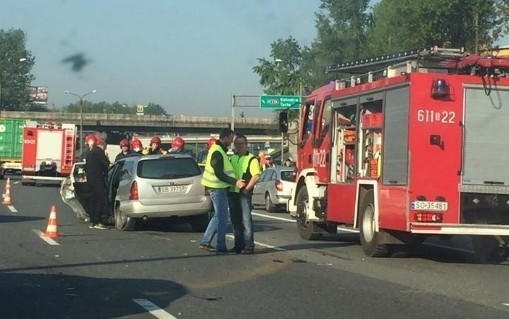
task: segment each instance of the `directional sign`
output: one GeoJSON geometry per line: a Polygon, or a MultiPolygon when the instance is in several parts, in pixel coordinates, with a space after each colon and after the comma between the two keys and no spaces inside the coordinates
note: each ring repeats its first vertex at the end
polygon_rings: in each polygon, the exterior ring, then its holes
{"type": "Polygon", "coordinates": [[[260,98],[260,108],[274,108],[276,109],[281,108],[287,108],[296,109],[300,108],[301,102],[301,96],[274,95],[261,95],[260,98]]]}

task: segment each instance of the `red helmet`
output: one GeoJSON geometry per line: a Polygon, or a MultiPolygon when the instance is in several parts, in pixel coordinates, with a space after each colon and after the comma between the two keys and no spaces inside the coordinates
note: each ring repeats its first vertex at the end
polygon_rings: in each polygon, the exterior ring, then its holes
{"type": "Polygon", "coordinates": [[[207,144],[207,150],[208,150],[215,144],[216,140],[214,137],[212,137],[208,139],[207,144]]]}
{"type": "Polygon", "coordinates": [[[136,149],[134,148],[138,148],[140,149],[144,146],[142,146],[142,142],[138,139],[133,139],[131,142],[131,148],[136,149]]]}
{"type": "Polygon", "coordinates": [[[156,144],[161,145],[161,139],[157,136],[153,136],[150,141],[150,144],[154,143],[158,143],[156,144]]]}
{"type": "Polygon", "coordinates": [[[96,138],[96,144],[99,145],[105,145],[105,142],[103,138],[99,136],[96,138]]]}
{"type": "Polygon", "coordinates": [[[85,144],[89,144],[89,142],[94,142],[92,143],[97,144],[97,138],[95,134],[90,134],[86,136],[85,140],[85,144]]]}
{"type": "Polygon", "coordinates": [[[174,138],[172,142],[172,149],[178,150],[183,152],[185,143],[183,138],[179,136],[178,136],[174,138]]]}
{"type": "Polygon", "coordinates": [[[129,147],[129,143],[128,139],[122,139],[120,142],[120,147],[124,147],[125,146],[129,147]]]}

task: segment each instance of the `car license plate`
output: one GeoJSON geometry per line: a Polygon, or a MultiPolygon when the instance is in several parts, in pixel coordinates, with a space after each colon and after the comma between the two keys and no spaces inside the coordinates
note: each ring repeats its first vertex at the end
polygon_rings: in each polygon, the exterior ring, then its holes
{"type": "Polygon", "coordinates": [[[433,211],[447,211],[448,209],[448,203],[446,202],[430,201],[413,201],[411,207],[412,210],[433,211]]]}
{"type": "Polygon", "coordinates": [[[187,185],[173,185],[169,186],[160,186],[159,189],[160,193],[181,193],[186,191],[187,189],[187,185]]]}

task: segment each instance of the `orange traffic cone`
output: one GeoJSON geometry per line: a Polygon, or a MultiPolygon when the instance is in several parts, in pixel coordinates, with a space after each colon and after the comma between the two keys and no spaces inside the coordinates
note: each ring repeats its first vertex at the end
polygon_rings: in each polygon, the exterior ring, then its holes
{"type": "Polygon", "coordinates": [[[57,238],[58,236],[57,226],[56,211],[56,206],[52,205],[51,209],[48,223],[46,231],[44,235],[47,237],[52,238],[57,238]]]}
{"type": "Polygon", "coordinates": [[[4,200],[3,200],[2,204],[7,205],[12,205],[10,194],[10,178],[8,178],[5,188],[5,193],[3,195],[4,200]]]}

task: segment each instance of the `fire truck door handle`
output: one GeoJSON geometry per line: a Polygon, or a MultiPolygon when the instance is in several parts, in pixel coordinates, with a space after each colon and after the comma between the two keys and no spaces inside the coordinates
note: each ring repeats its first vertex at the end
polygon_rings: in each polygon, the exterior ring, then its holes
{"type": "Polygon", "coordinates": [[[439,146],[442,151],[444,148],[444,143],[441,139],[441,136],[439,135],[430,135],[430,143],[431,145],[435,145],[439,146]]]}

